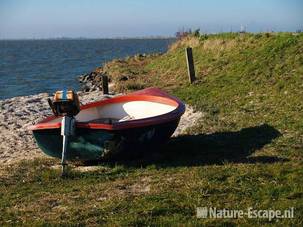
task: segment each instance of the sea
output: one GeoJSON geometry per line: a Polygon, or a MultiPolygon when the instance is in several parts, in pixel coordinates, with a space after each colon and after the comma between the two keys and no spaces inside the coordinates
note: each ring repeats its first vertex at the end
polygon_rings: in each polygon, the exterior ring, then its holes
{"type": "Polygon", "coordinates": [[[31,95],[44,92],[52,94],[57,90],[61,90],[64,88],[70,88],[75,90],[79,90],[78,76],[92,71],[96,68],[111,60],[119,58],[123,58],[137,54],[164,53],[175,39],[54,39],[52,40],[0,40],[0,99],[4,99],[19,96],[31,95]]]}

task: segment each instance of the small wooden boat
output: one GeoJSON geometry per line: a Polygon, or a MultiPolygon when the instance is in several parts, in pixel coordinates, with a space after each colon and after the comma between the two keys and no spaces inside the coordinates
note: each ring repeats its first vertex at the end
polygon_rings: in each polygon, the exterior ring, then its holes
{"type": "MultiPolygon", "coordinates": [[[[67,160],[97,160],[103,157],[107,154],[125,150],[129,148],[141,146],[142,148],[161,143],[167,140],[174,132],[185,109],[185,105],[178,99],[169,95],[157,88],[149,88],[126,95],[123,95],[91,103],[81,106],[81,111],[75,116],[76,124],[76,128],[75,135],[69,139],[68,150],[66,157],[67,160]]],[[[61,158],[62,148],[62,137],[60,133],[62,116],[50,116],[30,128],[38,145],[44,153],[51,156],[61,158]]]]}

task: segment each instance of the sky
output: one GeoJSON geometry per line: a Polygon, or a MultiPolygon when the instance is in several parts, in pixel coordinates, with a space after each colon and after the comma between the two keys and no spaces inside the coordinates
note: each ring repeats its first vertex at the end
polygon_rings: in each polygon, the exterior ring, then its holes
{"type": "Polygon", "coordinates": [[[295,31],[299,29],[303,30],[303,0],[298,0],[0,0],[0,39],[45,38],[68,37],[74,38],[78,37],[93,38],[130,37],[163,36],[173,36],[176,31],[189,28],[196,29],[200,28],[201,32],[209,33],[239,31],[242,24],[249,32],[284,31],[295,31]]]}

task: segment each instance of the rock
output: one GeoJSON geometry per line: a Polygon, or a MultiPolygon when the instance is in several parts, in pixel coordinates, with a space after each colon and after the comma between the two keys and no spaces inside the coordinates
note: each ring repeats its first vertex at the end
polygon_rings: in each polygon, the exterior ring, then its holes
{"type": "Polygon", "coordinates": [[[89,86],[85,85],[81,87],[81,90],[85,92],[89,92],[90,88],[89,86]]]}
{"type": "Polygon", "coordinates": [[[83,83],[87,82],[88,78],[88,75],[87,75],[83,78],[82,83],[83,83]]]}
{"type": "Polygon", "coordinates": [[[96,85],[92,85],[92,88],[91,86],[90,91],[94,91],[98,90],[98,87],[96,85]]]}
{"type": "MultiPolygon", "coordinates": [[[[102,90],[102,76],[107,75],[104,73],[99,73],[101,72],[100,70],[97,72],[93,71],[93,72],[85,74],[79,76],[78,80],[81,85],[81,90],[85,92],[102,90]]],[[[123,78],[123,80],[127,80],[129,78],[125,77],[127,78],[123,78]]],[[[110,80],[109,81],[110,83],[110,80]]]]}
{"type": "Polygon", "coordinates": [[[85,76],[84,75],[80,75],[78,78],[78,81],[83,81],[83,80],[85,76]]]}
{"type": "Polygon", "coordinates": [[[99,75],[95,76],[94,81],[95,82],[97,83],[102,81],[102,78],[101,80],[102,75],[101,74],[97,74],[99,75]]]}

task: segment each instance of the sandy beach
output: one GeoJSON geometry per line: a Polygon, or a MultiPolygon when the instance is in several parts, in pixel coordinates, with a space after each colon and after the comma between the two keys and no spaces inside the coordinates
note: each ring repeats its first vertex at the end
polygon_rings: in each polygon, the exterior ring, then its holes
{"type": "MultiPolygon", "coordinates": [[[[52,114],[47,102],[48,94],[46,93],[41,93],[41,94],[26,96],[16,97],[8,99],[0,100],[0,141],[1,139],[0,148],[0,165],[13,163],[22,160],[45,156],[37,146],[32,136],[32,132],[27,129],[29,126],[41,120],[45,117],[52,114]]],[[[200,112],[195,112],[193,108],[187,105],[185,114],[182,117],[178,127],[173,136],[177,136],[183,133],[186,128],[193,126],[196,122],[203,114],[200,112]]],[[[102,96],[100,91],[93,91],[95,92],[79,93],[79,97],[82,104],[85,104],[94,101],[100,100],[102,96]]]]}

